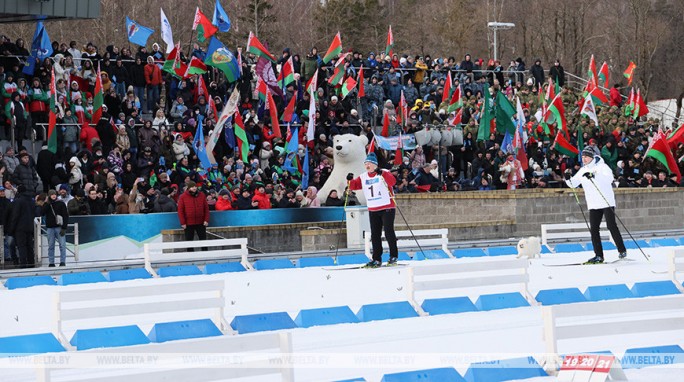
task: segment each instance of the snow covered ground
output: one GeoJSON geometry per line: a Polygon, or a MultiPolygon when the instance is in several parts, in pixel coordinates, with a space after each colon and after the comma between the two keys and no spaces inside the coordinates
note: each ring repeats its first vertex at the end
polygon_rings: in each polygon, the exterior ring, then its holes
{"type": "MultiPolygon", "coordinates": [[[[488,361],[532,356],[540,360],[545,351],[542,329],[543,321],[539,306],[512,309],[431,316],[295,329],[291,329],[293,353],[304,358],[295,369],[295,380],[300,381],[338,380],[362,377],[369,381],[380,381],[383,374],[440,367],[454,367],[463,376],[471,362],[488,361]]],[[[294,319],[300,310],[348,305],[355,313],[365,304],[408,300],[408,267],[397,267],[377,270],[329,270],[317,268],[279,270],[182,277],[189,281],[221,279],[226,281],[225,295],[226,299],[225,318],[229,323],[237,315],[285,311],[294,319]]],[[[582,262],[592,256],[589,252],[573,254],[551,254],[531,260],[529,289],[534,297],[539,290],[576,287],[583,291],[587,286],[626,284],[629,288],[634,282],[667,280],[667,255],[673,247],[645,249],[652,257],[650,263],[636,250],[630,250],[629,257],[636,261],[590,266],[549,267],[542,264],[582,262]]],[[[43,286],[10,291],[0,290],[0,337],[50,332],[54,329],[53,292],[64,288],[69,290],[104,288],[112,284],[92,284],[69,286],[43,286]]],[[[611,350],[618,358],[629,348],[662,345],[684,345],[684,330],[631,335],[613,336],[560,342],[558,349],[561,353],[589,352],[611,350]]],[[[626,370],[629,381],[684,381],[684,364],[626,370]]],[[[482,294],[518,291],[515,287],[473,287],[465,291],[446,291],[428,297],[455,296],[468,296],[474,301],[482,294]]],[[[0,369],[0,381],[35,381],[33,369],[0,369]]],[[[419,267],[430,264],[499,261],[513,256],[420,261],[411,266],[419,267]]],[[[146,334],[154,322],[201,318],[201,311],[191,316],[175,314],[150,322],[140,321],[139,326],[146,334]]],[[[174,283],[182,278],[160,279],[117,282],[116,286],[174,283]]],[[[117,325],[116,320],[99,320],[95,322],[78,322],[83,327],[104,327],[117,325]]],[[[617,259],[617,251],[607,251],[606,260],[617,259]]],[[[543,377],[528,381],[553,381],[555,377],[543,377]]],[[[66,327],[65,333],[69,339],[75,328],[66,327]]],[[[271,379],[259,377],[250,380],[281,380],[277,375],[271,379]]],[[[121,353],[126,353],[126,347],[115,349],[121,353]]],[[[79,371],[86,379],[88,373],[79,371]]]]}

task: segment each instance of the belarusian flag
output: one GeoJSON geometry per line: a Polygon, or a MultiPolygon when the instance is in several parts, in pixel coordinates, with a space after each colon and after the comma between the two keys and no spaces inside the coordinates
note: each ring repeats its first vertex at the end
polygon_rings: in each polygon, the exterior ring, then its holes
{"type": "Polygon", "coordinates": [[[342,81],[344,77],[345,72],[344,68],[344,64],[340,65],[336,65],[333,72],[332,76],[328,79],[328,83],[332,86],[334,87],[339,85],[342,81]]]}
{"type": "Polygon", "coordinates": [[[343,99],[356,87],[357,83],[357,81],[352,77],[348,77],[346,81],[344,83],[341,90],[342,95],[342,99],[343,99]]]}
{"type": "Polygon", "coordinates": [[[263,57],[273,62],[277,61],[275,57],[267,50],[254,34],[254,33],[250,31],[247,44],[247,51],[256,55],[260,57],[263,57]]]}
{"type": "Polygon", "coordinates": [[[678,163],[673,156],[672,152],[669,147],[665,138],[665,135],[659,132],[645,154],[645,157],[651,157],[662,163],[670,174],[675,174],[677,177],[677,183],[679,183],[681,179],[681,174],[678,167],[678,163]]]}
{"type": "Polygon", "coordinates": [[[360,98],[365,96],[365,86],[364,81],[363,66],[361,66],[359,71],[358,80],[358,87],[359,85],[358,93],[358,97],[360,98]]]}
{"type": "Polygon", "coordinates": [[[604,88],[608,88],[609,86],[609,68],[607,62],[604,61],[599,71],[598,76],[598,84],[604,88]]]}
{"type": "Polygon", "coordinates": [[[679,143],[684,142],[684,124],[681,125],[681,126],[670,133],[667,137],[667,141],[671,149],[675,150],[679,143]]]}
{"type": "Polygon", "coordinates": [[[193,94],[193,101],[195,104],[199,101],[199,96],[204,96],[204,97],[207,102],[209,97],[210,98],[206,84],[202,76],[198,76],[197,81],[197,83],[192,92],[193,94]]]}
{"type": "Polygon", "coordinates": [[[333,40],[325,55],[322,60],[324,64],[328,64],[333,58],[339,55],[342,51],[342,45],[341,41],[340,32],[338,32],[333,39],[333,40]]]}
{"type": "Polygon", "coordinates": [[[634,110],[632,116],[635,119],[648,114],[649,110],[645,102],[640,94],[640,89],[638,89],[636,95],[634,103],[634,110]]]}
{"type": "Polygon", "coordinates": [[[565,116],[565,112],[563,104],[559,93],[554,99],[548,107],[547,113],[547,117],[545,120],[549,121],[549,115],[551,115],[555,118],[549,123],[556,123],[558,130],[564,132],[565,135],[569,137],[569,134],[567,126],[567,122],[565,116]]]}
{"type": "Polygon", "coordinates": [[[295,102],[297,97],[296,96],[292,96],[289,102],[282,115],[281,120],[285,122],[285,123],[289,123],[292,119],[295,109],[295,102]]]}
{"type": "Polygon", "coordinates": [[[408,106],[403,90],[401,90],[400,101],[399,109],[400,109],[401,122],[399,123],[405,123],[408,116],[408,106]]]}
{"type": "Polygon", "coordinates": [[[587,74],[589,78],[590,82],[593,78],[594,84],[598,83],[598,77],[594,55],[592,54],[590,61],[589,68],[587,74]]]}
{"type": "Polygon", "coordinates": [[[398,141],[397,146],[396,153],[395,151],[394,165],[401,165],[403,162],[403,142],[401,132],[400,132],[398,141]]]}
{"type": "Polygon", "coordinates": [[[47,134],[48,150],[54,154],[58,153],[57,152],[57,140],[56,119],[56,115],[55,111],[57,94],[56,89],[56,84],[54,72],[54,67],[52,67],[51,71],[50,94],[48,128],[47,134]]]}
{"type": "Polygon", "coordinates": [[[183,78],[188,78],[193,75],[201,75],[207,72],[207,67],[205,63],[197,57],[193,56],[190,62],[187,67],[186,71],[183,78]]]}
{"type": "Polygon", "coordinates": [[[394,44],[394,40],[392,30],[390,24],[387,36],[385,54],[391,56],[394,44]]]}
{"type": "Polygon", "coordinates": [[[462,118],[463,108],[460,108],[451,121],[449,121],[450,124],[454,126],[460,126],[462,123],[462,118]]]}
{"type": "Polygon", "coordinates": [[[635,63],[631,61],[630,62],[627,68],[624,72],[623,74],[626,79],[627,77],[628,83],[628,85],[631,85],[633,79],[633,75],[634,71],[637,67],[635,63]]]}
{"type": "Polygon", "coordinates": [[[631,88],[627,103],[625,107],[625,116],[631,116],[634,110],[635,93],[634,92],[633,88],[631,88]]]}
{"type": "Polygon", "coordinates": [[[288,84],[294,81],[294,69],[293,65],[292,56],[283,64],[279,73],[277,79],[281,84],[281,88],[285,88],[287,84],[288,84]]]}
{"type": "Polygon", "coordinates": [[[314,74],[307,82],[305,86],[305,92],[309,92],[315,96],[316,96],[317,89],[318,71],[317,69],[314,74]]]}
{"type": "Polygon", "coordinates": [[[449,103],[447,110],[448,113],[455,112],[453,111],[458,111],[462,106],[463,105],[461,88],[460,84],[454,91],[449,103]]]}
{"type": "MultiPolygon", "coordinates": [[[[585,99],[584,103],[580,112],[580,114],[583,114],[587,116],[594,122],[596,127],[600,126],[599,125],[596,112],[593,101],[591,96],[587,95],[585,99]]],[[[577,133],[581,133],[581,131],[577,133]]]]}
{"type": "Polygon", "coordinates": [[[96,77],[93,100],[93,109],[91,121],[93,124],[97,124],[100,119],[102,115],[103,95],[103,90],[100,67],[98,63],[98,71],[96,77]]]}
{"type": "Polygon", "coordinates": [[[596,83],[590,80],[586,84],[584,96],[589,95],[593,98],[594,103],[600,105],[609,103],[608,99],[598,86],[597,87],[596,83]]]}
{"type": "Polygon", "coordinates": [[[218,30],[217,26],[212,25],[211,21],[204,15],[197,6],[192,29],[193,31],[197,29],[197,40],[200,42],[204,42],[208,38],[215,34],[218,30]]]}
{"type": "Polygon", "coordinates": [[[570,143],[559,130],[556,136],[554,141],[553,148],[560,153],[569,157],[577,156],[579,154],[579,150],[570,143]]]}
{"type": "Polygon", "coordinates": [[[187,70],[187,64],[180,62],[180,56],[179,52],[180,48],[180,41],[172,50],[167,57],[163,65],[162,70],[182,78],[185,74],[187,70]]]}
{"type": "Polygon", "coordinates": [[[258,99],[263,102],[265,103],[266,101],[266,96],[268,91],[268,87],[265,81],[259,76],[257,78],[257,83],[256,88],[258,95],[258,99]]]}
{"type": "Polygon", "coordinates": [[[381,132],[381,136],[385,137],[389,137],[389,132],[390,122],[388,113],[384,113],[383,120],[383,127],[381,132]]]}
{"type": "Polygon", "coordinates": [[[267,99],[269,111],[271,119],[271,127],[273,131],[275,137],[282,139],[282,135],[278,120],[278,113],[276,105],[271,93],[270,90],[267,90],[267,99]]]}
{"type": "Polygon", "coordinates": [[[314,143],[315,128],[316,122],[316,102],[313,89],[310,93],[309,116],[309,120],[307,128],[307,134],[306,132],[307,141],[309,145],[313,145],[314,143]]]}
{"type": "Polygon", "coordinates": [[[479,127],[477,137],[477,141],[485,141],[489,139],[491,128],[491,123],[493,116],[491,110],[491,98],[490,93],[488,88],[484,88],[483,95],[482,109],[480,113],[481,117],[480,116],[479,127]]]}
{"type": "Polygon", "coordinates": [[[239,112],[237,110],[234,115],[233,122],[234,120],[233,126],[234,132],[237,139],[237,143],[238,149],[241,155],[240,156],[244,163],[248,163],[249,149],[249,143],[242,118],[239,112]]]}
{"type": "Polygon", "coordinates": [[[445,85],[443,90],[442,101],[443,102],[447,101],[451,95],[451,87],[453,83],[452,77],[451,74],[451,70],[448,70],[445,85]]]}

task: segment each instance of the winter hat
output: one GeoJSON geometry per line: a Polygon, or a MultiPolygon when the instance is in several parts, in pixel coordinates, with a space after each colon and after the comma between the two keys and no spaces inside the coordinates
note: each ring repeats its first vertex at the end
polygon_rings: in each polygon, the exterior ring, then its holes
{"type": "Polygon", "coordinates": [[[196,187],[196,183],[193,181],[188,181],[186,184],[186,186],[188,189],[194,187],[196,187]]]}
{"type": "Polygon", "coordinates": [[[58,193],[55,190],[51,189],[48,192],[48,196],[56,195],[58,193]]]}
{"type": "Polygon", "coordinates": [[[378,161],[375,153],[372,152],[368,154],[364,162],[365,163],[371,163],[377,166],[378,165],[378,161]]]}
{"type": "Polygon", "coordinates": [[[586,156],[593,158],[595,155],[596,154],[594,150],[591,146],[586,146],[582,151],[582,155],[583,157],[586,156]]]}

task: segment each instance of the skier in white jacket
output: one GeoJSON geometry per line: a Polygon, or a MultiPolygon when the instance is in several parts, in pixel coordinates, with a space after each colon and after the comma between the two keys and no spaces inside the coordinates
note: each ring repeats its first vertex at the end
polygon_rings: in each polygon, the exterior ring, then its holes
{"type": "Polygon", "coordinates": [[[612,186],[614,180],[612,171],[592,147],[586,146],[582,152],[582,159],[583,165],[573,177],[569,172],[565,174],[567,185],[572,188],[576,188],[581,184],[584,191],[589,215],[591,239],[594,250],[595,256],[586,262],[590,264],[598,264],[604,262],[603,250],[600,235],[600,224],[605,215],[606,224],[618,250],[620,259],[626,258],[627,252],[619,229],[616,224],[615,209],[615,198],[612,186]]]}

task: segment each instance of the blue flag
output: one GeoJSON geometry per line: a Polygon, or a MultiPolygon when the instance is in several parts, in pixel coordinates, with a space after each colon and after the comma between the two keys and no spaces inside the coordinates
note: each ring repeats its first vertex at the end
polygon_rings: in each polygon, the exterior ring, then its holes
{"type": "Polygon", "coordinates": [[[507,130],[506,129],[505,134],[503,140],[501,144],[501,150],[505,153],[515,153],[515,151],[513,147],[513,138],[507,130]]]}
{"type": "Polygon", "coordinates": [[[296,127],[291,130],[291,137],[286,147],[286,158],[284,163],[283,168],[292,174],[297,173],[299,169],[296,162],[297,158],[297,154],[299,143],[298,128],[296,127]]]}
{"type": "Polygon", "coordinates": [[[128,38],[129,42],[141,46],[146,46],[147,41],[150,36],[154,31],[153,29],[143,26],[126,16],[125,24],[128,38]]]}
{"type": "Polygon", "coordinates": [[[302,178],[302,185],[303,189],[304,189],[308,188],[309,176],[309,159],[308,148],[305,149],[305,154],[303,166],[302,171],[303,171],[302,178]]]}
{"type": "Polygon", "coordinates": [[[211,163],[207,155],[205,142],[203,133],[202,122],[203,117],[201,115],[198,119],[198,125],[197,129],[196,134],[193,140],[193,148],[195,151],[197,156],[201,163],[201,167],[206,170],[209,170],[211,167],[211,163]]]}
{"type": "Polygon", "coordinates": [[[46,58],[51,56],[53,52],[51,42],[42,22],[37,22],[36,28],[32,42],[30,57],[27,64],[22,71],[24,74],[33,75],[35,70],[36,60],[42,61],[46,58]]]}
{"type": "Polygon", "coordinates": [[[232,116],[225,122],[224,127],[224,135],[226,143],[230,149],[235,149],[236,145],[236,138],[233,126],[233,122],[232,121],[233,117],[232,116]]]}
{"type": "Polygon", "coordinates": [[[216,0],[213,16],[212,24],[216,26],[220,32],[227,32],[230,30],[231,24],[230,20],[228,16],[220,4],[219,0],[216,0]]]}

